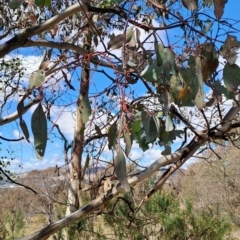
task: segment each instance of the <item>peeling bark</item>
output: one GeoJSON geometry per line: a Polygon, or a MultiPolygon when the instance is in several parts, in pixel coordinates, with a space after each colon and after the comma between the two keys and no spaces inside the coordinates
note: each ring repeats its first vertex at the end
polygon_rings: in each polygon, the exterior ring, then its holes
{"type": "MultiPolygon", "coordinates": [[[[81,189],[81,182],[83,178],[81,166],[82,166],[82,157],[84,146],[84,137],[85,123],[84,123],[81,111],[81,101],[85,95],[88,95],[89,89],[90,64],[90,62],[88,59],[83,61],[82,67],[80,87],[79,96],[77,102],[76,119],[74,136],[71,160],[70,179],[68,194],[68,197],[66,213],[65,215],[67,216],[73,213],[82,206],[81,189]]],[[[91,46],[91,34],[88,30],[85,33],[85,38],[84,47],[85,51],[89,51],[91,46]]],[[[66,230],[64,234],[66,240],[69,239],[68,235],[66,230]]]]}

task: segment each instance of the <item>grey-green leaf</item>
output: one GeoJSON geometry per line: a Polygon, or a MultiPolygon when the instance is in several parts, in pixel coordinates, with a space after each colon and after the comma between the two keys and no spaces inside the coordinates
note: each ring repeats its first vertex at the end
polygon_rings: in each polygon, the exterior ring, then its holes
{"type": "Polygon", "coordinates": [[[91,114],[91,107],[89,99],[87,94],[85,95],[84,95],[82,99],[80,105],[81,103],[80,109],[80,113],[81,111],[83,123],[89,122],[88,121],[91,114]]]}
{"type": "Polygon", "coordinates": [[[85,161],[85,164],[84,164],[82,176],[84,177],[85,175],[86,170],[89,166],[90,158],[89,154],[88,154],[85,161]]]}
{"type": "Polygon", "coordinates": [[[173,123],[170,115],[168,114],[166,117],[166,123],[165,124],[166,132],[169,132],[173,130],[173,123]]]}
{"type": "Polygon", "coordinates": [[[23,0],[13,0],[9,2],[8,5],[9,8],[14,9],[19,8],[23,2],[23,0]]]}
{"type": "Polygon", "coordinates": [[[117,135],[117,122],[115,122],[109,127],[108,134],[108,148],[111,149],[112,149],[112,148],[115,144],[116,139],[117,135]]]}
{"type": "Polygon", "coordinates": [[[97,134],[101,136],[102,134],[100,127],[97,125],[95,125],[95,129],[97,133],[97,134]]]}
{"type": "Polygon", "coordinates": [[[45,76],[45,71],[42,69],[38,70],[37,70],[33,72],[32,73],[30,77],[29,84],[29,89],[33,89],[34,87],[38,87],[44,82],[46,75],[45,76]]]}
{"type": "Polygon", "coordinates": [[[157,81],[159,78],[159,76],[162,70],[162,68],[158,66],[157,61],[156,59],[150,59],[148,60],[153,62],[150,65],[150,61],[149,63],[141,73],[140,75],[147,81],[152,82],[157,81]]]}
{"type": "Polygon", "coordinates": [[[240,70],[239,66],[235,64],[231,65],[228,63],[227,63],[224,68],[223,71],[223,77],[224,83],[226,87],[229,91],[236,91],[238,87],[240,84],[240,70]]]}
{"type": "Polygon", "coordinates": [[[131,190],[130,186],[127,179],[126,172],[126,160],[123,152],[121,148],[119,147],[118,146],[117,153],[117,154],[114,160],[114,167],[116,175],[121,184],[125,191],[126,192],[130,192],[131,190]]]}
{"type": "Polygon", "coordinates": [[[118,36],[113,35],[110,37],[110,41],[107,44],[109,50],[110,48],[114,50],[114,49],[118,49],[122,47],[124,43],[129,43],[133,36],[133,28],[131,27],[127,30],[126,35],[126,39],[124,39],[125,34],[121,34],[117,35],[118,36]]]}
{"type": "Polygon", "coordinates": [[[125,129],[123,133],[124,140],[126,144],[125,151],[126,156],[128,156],[131,150],[132,144],[132,139],[130,134],[129,129],[125,129]]]}
{"type": "Polygon", "coordinates": [[[42,159],[44,155],[47,142],[47,120],[42,107],[41,103],[40,102],[38,106],[35,110],[32,116],[31,122],[31,126],[34,137],[34,145],[36,154],[38,159],[42,159]]]}
{"type": "Polygon", "coordinates": [[[20,119],[20,126],[22,130],[26,140],[30,143],[29,136],[29,132],[27,126],[25,122],[21,117],[20,119]]]}

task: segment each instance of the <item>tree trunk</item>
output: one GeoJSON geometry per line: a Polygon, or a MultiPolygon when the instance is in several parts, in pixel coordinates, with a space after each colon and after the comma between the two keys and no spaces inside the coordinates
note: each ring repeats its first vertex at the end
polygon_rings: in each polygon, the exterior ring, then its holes
{"type": "MultiPolygon", "coordinates": [[[[71,214],[81,207],[82,207],[81,190],[81,182],[84,176],[82,176],[82,156],[84,145],[84,136],[85,124],[83,121],[81,110],[81,101],[85,95],[88,95],[89,89],[90,64],[90,61],[84,59],[82,65],[81,80],[80,85],[79,96],[77,101],[76,118],[75,128],[74,135],[72,151],[71,159],[70,180],[68,194],[67,207],[65,216],[67,216],[71,214]]],[[[91,34],[89,30],[85,30],[84,45],[84,49],[89,52],[91,45],[91,34]]],[[[65,230],[64,236],[65,240],[69,239],[68,235],[65,230]]]]}

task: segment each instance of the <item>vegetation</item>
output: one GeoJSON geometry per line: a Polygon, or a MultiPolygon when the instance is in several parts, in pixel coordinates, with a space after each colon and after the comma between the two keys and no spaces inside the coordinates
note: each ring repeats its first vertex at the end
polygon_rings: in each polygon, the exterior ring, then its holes
{"type": "MultiPolygon", "coordinates": [[[[93,220],[98,216],[105,215],[105,210],[112,206],[111,212],[115,215],[110,219],[103,217],[108,223],[113,222],[112,228],[117,231],[119,238],[132,235],[130,228],[122,232],[124,226],[142,226],[145,212],[156,208],[156,225],[164,239],[179,236],[179,229],[184,229],[185,237],[189,238],[204,234],[202,238],[222,238],[230,228],[224,217],[219,216],[218,208],[211,213],[216,206],[212,206],[206,211],[194,209],[197,195],[188,195],[191,199],[190,203],[183,202],[183,207],[169,195],[163,195],[158,193],[168,179],[192,157],[208,160],[209,151],[219,158],[222,153],[216,153],[217,146],[221,146],[225,149],[235,147],[239,141],[239,101],[240,69],[238,65],[239,33],[239,19],[225,14],[230,3],[225,0],[152,0],[142,1],[108,0],[76,1],[34,0],[3,0],[0,7],[0,124],[4,127],[1,139],[4,143],[4,151],[10,151],[6,143],[10,141],[20,147],[20,154],[30,159],[29,149],[34,150],[34,156],[39,159],[51,159],[55,155],[51,153],[57,148],[57,157],[63,161],[57,164],[55,174],[65,176],[61,179],[48,175],[36,180],[37,171],[25,182],[18,182],[30,191],[23,197],[31,199],[32,194],[47,215],[47,225],[32,235],[28,235],[24,239],[45,239],[58,232],[63,239],[70,239],[77,229],[87,226],[89,231],[95,231],[98,226],[93,220]],[[73,116],[74,135],[69,137],[66,128],[73,116]],[[31,66],[25,62],[34,57],[40,59],[37,66],[31,66]],[[141,194],[136,191],[143,182],[148,186],[141,194]],[[167,217],[162,210],[169,201],[170,213],[167,217]],[[153,160],[148,151],[157,147],[157,154],[153,160]],[[134,157],[133,151],[137,149],[145,158],[134,157]],[[163,174],[156,174],[162,166],[166,169],[163,174]],[[15,131],[13,135],[9,135],[8,126],[15,131]],[[58,204],[59,214],[54,214],[55,206],[58,204]],[[207,222],[211,222],[213,227],[206,229],[207,222]],[[131,214],[126,216],[128,205],[131,214]],[[164,202],[159,205],[157,198],[164,202]],[[92,218],[93,226],[88,223],[92,218]],[[118,216],[123,220],[117,222],[118,216]],[[134,221],[128,218],[134,216],[134,221]],[[121,210],[125,216],[121,216],[121,210]]],[[[0,177],[15,182],[8,172],[8,160],[2,159],[0,167],[0,177]]],[[[8,225],[3,231],[13,231],[20,234],[23,223],[19,220],[17,225],[9,220],[8,225]]],[[[152,228],[143,226],[142,231],[132,237],[140,238],[152,228]]],[[[226,173],[232,177],[228,180],[233,189],[237,188],[231,173],[226,173]]],[[[210,165],[204,165],[205,172],[209,173],[210,165]]],[[[22,214],[26,217],[27,210],[15,213],[22,214]]],[[[224,173],[230,170],[223,164],[224,173]]],[[[10,164],[17,158],[10,156],[10,164]]],[[[233,197],[230,202],[238,201],[233,197]]]]}

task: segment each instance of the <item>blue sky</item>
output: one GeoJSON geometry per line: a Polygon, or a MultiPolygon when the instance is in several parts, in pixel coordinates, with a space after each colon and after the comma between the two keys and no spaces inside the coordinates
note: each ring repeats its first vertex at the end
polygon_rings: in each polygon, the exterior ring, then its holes
{"type": "MultiPolygon", "coordinates": [[[[19,142],[11,142],[1,141],[0,149],[1,147],[0,156],[5,157],[11,162],[11,170],[24,172],[33,169],[39,169],[56,165],[60,166],[64,164],[63,159],[63,142],[56,137],[55,136],[56,131],[51,129],[51,124],[49,123],[49,139],[44,159],[40,160],[36,159],[30,125],[31,117],[35,107],[32,107],[27,114],[22,117],[26,121],[31,137],[31,142],[30,144],[23,140],[19,142]]],[[[68,93],[56,102],[52,112],[52,121],[58,123],[70,143],[73,136],[74,124],[74,114],[77,91],[68,90],[68,93]],[[67,108],[63,106],[66,102],[70,104],[67,108]]],[[[38,68],[39,60],[41,53],[36,51],[36,49],[24,48],[15,51],[10,54],[10,56],[20,55],[25,59],[24,66],[28,69],[24,77],[26,87],[31,73],[38,68]]],[[[142,158],[142,164],[146,165],[160,157],[161,150],[159,147],[155,146],[149,150],[144,154],[138,147],[138,146],[135,142],[132,149],[131,157],[134,159],[142,158]]],[[[102,74],[96,72],[93,73],[90,91],[91,96],[98,91],[102,91],[109,85],[110,81],[105,78],[102,74]]],[[[0,132],[2,136],[9,138],[18,138],[22,136],[18,121],[0,127],[0,132]]],[[[232,1],[228,1],[225,8],[223,18],[238,18],[239,14],[236,6],[236,2],[232,1]]],[[[182,31],[178,30],[172,30],[167,33],[168,39],[165,32],[158,32],[167,46],[169,37],[171,43],[177,42],[182,34],[182,31]]],[[[140,96],[146,93],[146,89],[141,82],[130,87],[135,90],[135,94],[140,96]]],[[[3,116],[16,110],[17,96],[5,109],[3,116]]],[[[74,79],[73,84],[76,89],[79,89],[79,81],[75,80],[80,77],[80,69],[78,69],[72,77],[74,79]]],[[[175,150],[181,144],[180,139],[172,146],[172,150],[175,150]]],[[[192,13],[180,8],[181,14],[188,16],[192,13]]],[[[175,44],[175,46],[179,46],[179,52],[181,52],[181,47],[183,43],[183,39],[175,44]]],[[[107,148],[103,156],[104,159],[109,159],[109,151],[107,148]]],[[[57,84],[52,85],[57,88],[63,85],[65,81],[62,80],[57,84]]],[[[216,22],[212,28],[214,37],[218,24],[216,22]]],[[[223,30],[222,33],[221,39],[223,42],[226,38],[226,35],[223,30]]],[[[113,72],[109,69],[105,69],[106,72],[112,76],[114,76],[113,72]]],[[[141,37],[143,40],[146,34],[141,30],[141,37]]],[[[120,50],[113,51],[113,53],[120,56],[120,50]]],[[[151,43],[146,46],[146,49],[153,48],[151,43]]],[[[213,11],[212,9],[208,11],[212,17],[213,15],[213,11]]],[[[100,120],[105,121],[107,116],[103,116],[100,120]]],[[[62,75],[60,74],[55,76],[55,80],[62,75]]],[[[103,48],[98,47],[98,51],[103,51],[103,48]]],[[[231,33],[234,35],[240,37],[238,33],[231,33]]],[[[239,30],[240,28],[239,24],[235,26],[239,30]]],[[[122,32],[115,31],[116,35],[122,32]]],[[[54,83],[54,78],[50,80],[54,83]]],[[[48,83],[51,87],[51,81],[48,83]]],[[[220,44],[216,45],[220,48],[220,44]]]]}

